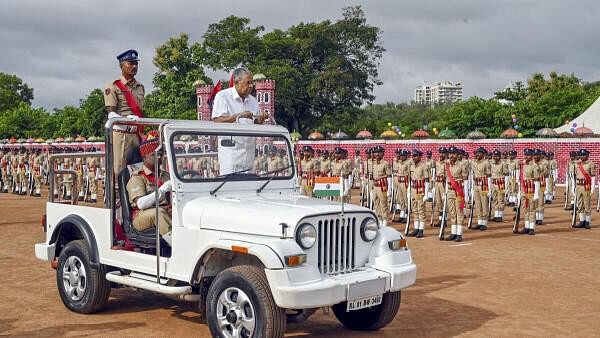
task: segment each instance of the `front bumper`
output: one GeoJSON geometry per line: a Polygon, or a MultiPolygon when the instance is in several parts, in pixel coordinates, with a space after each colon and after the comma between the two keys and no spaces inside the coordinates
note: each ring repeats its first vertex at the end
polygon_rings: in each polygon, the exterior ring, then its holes
{"type": "MultiPolygon", "coordinates": [[[[308,265],[290,269],[265,269],[266,276],[269,282],[275,302],[279,307],[292,309],[313,308],[334,305],[345,301],[358,299],[392,291],[397,291],[414,284],[416,277],[416,267],[412,260],[407,263],[400,265],[370,265],[350,273],[335,275],[322,275],[316,267],[308,265]]],[[[411,255],[406,250],[404,254],[411,255]]]]}
{"type": "Polygon", "coordinates": [[[55,244],[51,244],[49,245],[46,243],[36,243],[35,246],[35,255],[38,259],[46,261],[50,261],[54,259],[55,253],[55,244]]]}

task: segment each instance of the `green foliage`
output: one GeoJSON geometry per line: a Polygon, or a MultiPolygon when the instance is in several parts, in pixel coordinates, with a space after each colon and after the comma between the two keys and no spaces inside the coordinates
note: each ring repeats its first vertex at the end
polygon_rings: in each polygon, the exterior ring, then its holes
{"type": "Polygon", "coordinates": [[[21,138],[37,137],[48,133],[45,129],[47,125],[48,114],[41,108],[34,109],[25,102],[19,102],[17,105],[3,112],[3,113],[0,117],[0,138],[8,138],[12,137],[21,138]]]}
{"type": "Polygon", "coordinates": [[[261,35],[264,30],[263,26],[249,27],[250,19],[231,16],[211,25],[203,37],[204,63],[214,69],[231,69],[242,63],[255,73],[263,73],[269,78],[275,80],[277,85],[276,118],[278,123],[306,134],[313,128],[323,123],[332,123],[339,119],[339,114],[345,114],[343,120],[351,121],[358,116],[356,107],[373,100],[372,89],[379,83],[377,66],[384,50],[381,44],[379,28],[367,24],[363,10],[359,6],[345,8],[341,19],[334,22],[329,20],[313,23],[301,23],[284,30],[274,30],[261,35]]]}
{"type": "Polygon", "coordinates": [[[171,38],[164,44],[156,48],[156,54],[152,62],[158,69],[153,78],[155,89],[151,94],[147,95],[144,110],[146,116],[179,119],[196,119],[196,96],[194,83],[199,80],[208,81],[201,63],[203,52],[197,45],[190,45],[188,34],[181,34],[177,37],[171,38]]]}
{"type": "Polygon", "coordinates": [[[24,103],[30,106],[33,99],[33,89],[28,87],[28,85],[15,75],[0,72],[0,114],[5,111],[13,108],[19,106],[19,103],[24,103]]]}

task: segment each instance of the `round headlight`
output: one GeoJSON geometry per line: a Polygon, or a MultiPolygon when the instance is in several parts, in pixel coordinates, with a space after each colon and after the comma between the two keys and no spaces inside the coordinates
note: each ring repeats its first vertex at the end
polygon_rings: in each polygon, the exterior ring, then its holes
{"type": "Polygon", "coordinates": [[[376,238],[378,231],[378,223],[376,219],[369,217],[362,221],[361,228],[360,227],[361,232],[361,236],[363,240],[368,242],[372,241],[376,238]]]}
{"type": "Polygon", "coordinates": [[[312,224],[308,223],[302,223],[298,228],[296,232],[296,242],[304,249],[310,249],[316,242],[317,237],[317,233],[315,228],[312,224]]]}

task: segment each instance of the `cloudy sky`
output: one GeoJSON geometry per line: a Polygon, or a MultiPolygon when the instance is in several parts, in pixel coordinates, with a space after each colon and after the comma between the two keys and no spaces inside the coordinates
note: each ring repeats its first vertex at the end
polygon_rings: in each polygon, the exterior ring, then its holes
{"type": "Polygon", "coordinates": [[[340,18],[342,6],[362,4],[369,24],[379,26],[383,31],[382,39],[386,51],[380,65],[380,77],[384,84],[376,88],[376,102],[397,102],[411,100],[415,86],[447,80],[464,83],[464,95],[488,97],[511,81],[524,80],[533,72],[547,73],[553,70],[564,73],[572,73],[587,81],[600,80],[600,0],[495,0],[466,0],[372,1],[304,0],[300,1],[272,0],[237,1],[173,0],[160,2],[136,0],[119,1],[63,0],[2,0],[0,7],[0,72],[16,74],[34,88],[34,105],[52,108],[76,103],[94,88],[98,88],[119,75],[115,55],[124,50],[135,47],[142,57],[138,77],[150,90],[152,75],[156,71],[151,61],[155,47],[184,31],[195,41],[200,39],[208,25],[230,15],[250,17],[252,25],[264,25],[268,31],[274,28],[285,28],[298,23],[340,18]]]}

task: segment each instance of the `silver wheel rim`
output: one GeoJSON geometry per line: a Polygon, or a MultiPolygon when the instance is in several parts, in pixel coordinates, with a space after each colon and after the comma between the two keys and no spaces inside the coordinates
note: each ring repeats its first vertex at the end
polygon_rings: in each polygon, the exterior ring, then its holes
{"type": "Polygon", "coordinates": [[[72,301],[78,301],[82,299],[85,294],[87,286],[87,277],[85,268],[82,261],[76,256],[70,256],[66,261],[63,267],[62,272],[63,287],[66,295],[72,301]]]}
{"type": "Polygon", "coordinates": [[[250,299],[247,294],[238,288],[234,287],[230,287],[222,291],[219,296],[216,309],[218,326],[222,335],[226,337],[236,337],[247,338],[252,337],[256,324],[256,320],[254,307],[250,299]]]}

